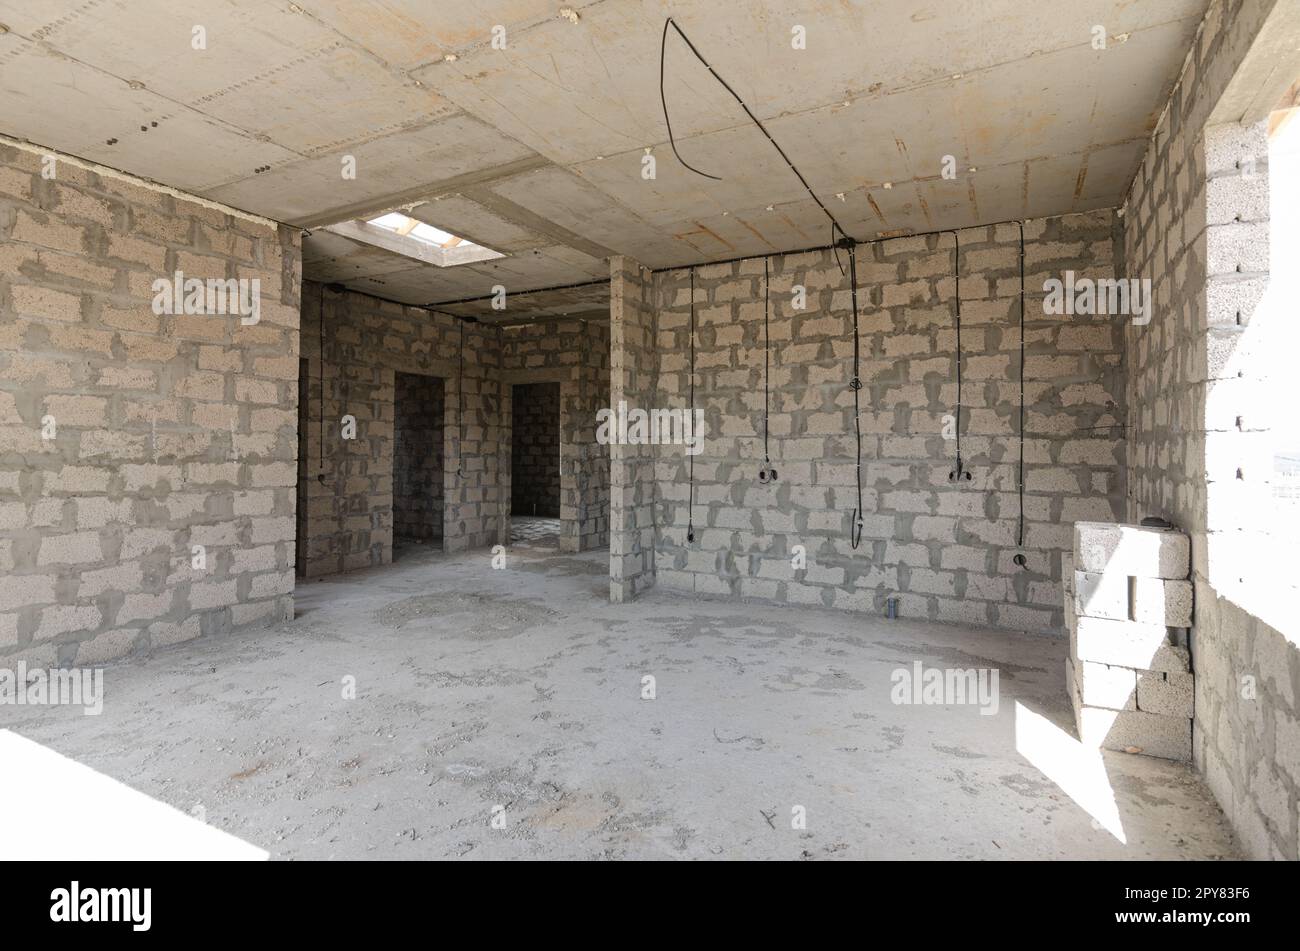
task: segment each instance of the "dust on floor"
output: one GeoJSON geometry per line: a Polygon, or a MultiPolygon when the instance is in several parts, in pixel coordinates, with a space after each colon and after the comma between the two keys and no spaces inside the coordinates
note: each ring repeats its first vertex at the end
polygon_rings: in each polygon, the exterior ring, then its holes
{"type": "Polygon", "coordinates": [[[632,605],[609,604],[606,551],[574,555],[515,547],[497,570],[488,551],[448,555],[431,548],[392,566],[298,586],[298,618],[273,628],[190,642],[107,668],[104,713],[94,718],[69,708],[0,708],[1,724],[189,813],[286,859],[345,858],[941,858],[1212,858],[1236,855],[1223,815],[1188,766],[1137,756],[1105,754],[1099,782],[1113,816],[1090,801],[1085,810],[1062,787],[1051,757],[1073,743],[1063,674],[1064,640],[804,608],[718,601],[654,590],[632,605]],[[977,705],[910,705],[891,702],[894,674],[923,666],[999,669],[998,712],[985,716],[977,705]],[[1017,750],[1018,717],[1029,715],[1050,738],[1048,747],[1017,750]]]}

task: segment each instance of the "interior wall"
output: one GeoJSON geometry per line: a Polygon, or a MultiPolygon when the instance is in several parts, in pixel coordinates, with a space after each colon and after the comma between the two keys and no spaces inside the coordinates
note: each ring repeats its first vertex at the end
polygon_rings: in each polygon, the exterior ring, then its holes
{"type": "MultiPolygon", "coordinates": [[[[628,601],[654,586],[656,577],[655,547],[657,534],[656,515],[655,447],[616,440],[610,441],[610,598],[615,604],[628,601]]],[[[655,404],[660,355],[656,349],[657,312],[652,300],[652,274],[637,262],[623,255],[610,258],[611,280],[610,322],[610,407],[615,408],[622,404],[645,407],[655,404]]]]}
{"type": "Polygon", "coordinates": [[[1129,328],[1130,519],[1155,514],[1191,535],[1195,608],[1191,644],[1195,691],[1193,755],[1249,856],[1297,859],[1300,813],[1300,655],[1293,641],[1258,617],[1224,576],[1243,576],[1242,531],[1250,526],[1241,499],[1269,493],[1268,466],[1253,465],[1254,365],[1238,351],[1247,338],[1251,317],[1268,284],[1267,140],[1265,123],[1239,124],[1224,103],[1273,5],[1269,3],[1213,3],[1123,209],[1128,273],[1154,281],[1158,308],[1149,326],[1129,328]]]}
{"type": "MultiPolygon", "coordinates": [[[[307,539],[304,529],[307,506],[308,484],[307,478],[309,470],[307,461],[303,453],[297,451],[297,483],[295,495],[295,537],[294,542],[295,554],[294,565],[296,578],[305,578],[307,539]]],[[[295,442],[299,439],[298,434],[305,432],[309,426],[308,401],[302,397],[309,387],[310,373],[309,361],[301,356],[298,361],[299,365],[297,395],[297,412],[295,442]]]]}
{"type": "Polygon", "coordinates": [[[560,551],[575,552],[605,547],[609,544],[610,497],[610,446],[597,441],[597,410],[610,404],[610,337],[608,325],[579,319],[562,319],[502,327],[502,377],[507,398],[514,384],[548,382],[559,384],[560,412],[560,551]]]}
{"type": "Polygon", "coordinates": [[[398,539],[441,544],[444,527],[444,505],[446,414],[443,379],[434,376],[397,372],[395,378],[393,491],[394,499],[394,537],[398,539]]]}
{"type": "Polygon", "coordinates": [[[302,350],[309,362],[308,415],[311,423],[302,436],[302,450],[308,461],[306,487],[307,576],[312,577],[390,563],[392,559],[395,390],[397,372],[438,376],[444,380],[444,550],[453,551],[502,543],[509,479],[502,474],[502,459],[508,467],[508,440],[503,444],[504,421],[500,379],[500,330],[421,308],[397,304],[350,291],[333,291],[309,281],[303,283],[302,350]],[[355,438],[343,438],[344,416],[355,420],[355,438]],[[464,334],[464,386],[460,387],[459,358],[462,329],[464,334]]]}
{"type": "Polygon", "coordinates": [[[511,515],[516,516],[560,517],[560,418],[561,404],[559,383],[514,384],[512,395],[512,434],[511,515]]]}
{"type": "Polygon", "coordinates": [[[128,653],[246,625],[293,617],[300,246],[297,230],[253,219],[51,155],[53,179],[44,153],[0,145],[0,661],[7,665],[96,664],[128,653]],[[259,280],[259,319],[246,324],[238,313],[167,313],[155,300],[154,280],[173,281],[178,271],[183,278],[259,280]]]}
{"type": "MultiPolygon", "coordinates": [[[[956,439],[945,438],[945,416],[956,416],[958,360],[955,325],[954,238],[949,234],[893,239],[858,248],[864,537],[857,552],[849,545],[850,516],[857,503],[852,377],[853,340],[849,285],[831,251],[771,257],[770,453],[779,481],[761,485],[756,476],[764,455],[764,260],[758,259],[696,268],[696,405],[704,410],[705,439],[694,464],[694,543],[687,542],[690,458],[681,446],[656,446],[657,543],[654,563],[657,583],[699,592],[883,612],[886,598],[897,598],[899,615],[1055,633],[1063,629],[1062,555],[1071,548],[1074,520],[1117,520],[1124,511],[1124,385],[1122,330],[1116,317],[1045,315],[1042,304],[1046,279],[1114,277],[1114,213],[1104,211],[1026,222],[1025,439],[1025,546],[1018,548],[1019,228],[997,225],[960,231],[963,396],[962,453],[972,481],[951,482],[956,439]],[[806,289],[806,308],[795,309],[796,287],[806,289]],[[1022,550],[1028,561],[1024,570],[1012,562],[1022,550]]],[[[667,408],[690,405],[690,273],[683,269],[656,273],[658,379],[639,405],[667,408]]]]}

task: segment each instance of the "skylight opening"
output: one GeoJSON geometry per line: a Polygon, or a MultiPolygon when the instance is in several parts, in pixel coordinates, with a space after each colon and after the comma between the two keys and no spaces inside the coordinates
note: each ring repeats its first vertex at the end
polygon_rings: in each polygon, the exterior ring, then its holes
{"type": "Polygon", "coordinates": [[[375,218],[368,219],[367,223],[445,250],[459,247],[465,249],[479,249],[483,247],[456,235],[449,233],[399,212],[390,212],[375,218]]]}
{"type": "Polygon", "coordinates": [[[438,267],[451,267],[493,260],[506,256],[502,253],[436,227],[400,211],[394,211],[372,217],[351,219],[325,227],[330,231],[356,241],[438,267]]]}

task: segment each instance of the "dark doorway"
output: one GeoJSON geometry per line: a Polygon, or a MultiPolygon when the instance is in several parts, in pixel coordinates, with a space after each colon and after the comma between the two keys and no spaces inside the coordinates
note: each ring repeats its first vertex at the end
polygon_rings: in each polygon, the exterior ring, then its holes
{"type": "Polygon", "coordinates": [[[416,374],[396,373],[394,403],[393,494],[393,556],[395,560],[418,546],[440,548],[443,540],[444,508],[444,466],[445,406],[444,382],[441,378],[416,374]]]}
{"type": "Polygon", "coordinates": [[[560,384],[555,382],[514,385],[512,392],[512,439],[511,508],[512,541],[528,541],[538,545],[552,543],[558,548],[561,489],[560,434],[560,384]]]}

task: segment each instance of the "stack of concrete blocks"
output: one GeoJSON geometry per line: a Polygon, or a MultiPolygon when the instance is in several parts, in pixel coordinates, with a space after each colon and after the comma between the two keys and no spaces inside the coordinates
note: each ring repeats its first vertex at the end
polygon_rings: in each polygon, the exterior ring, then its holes
{"type": "Polygon", "coordinates": [[[1074,554],[1065,566],[1065,614],[1070,635],[1067,680],[1079,735],[1085,745],[1185,761],[1191,759],[1193,684],[1187,644],[1192,615],[1189,537],[1175,530],[1097,522],[1079,522],[1075,524],[1074,554]]]}

